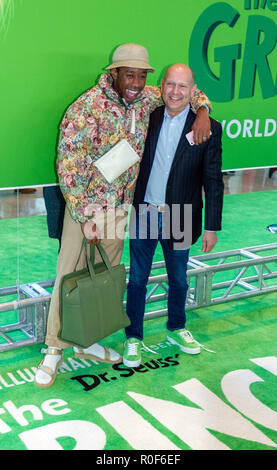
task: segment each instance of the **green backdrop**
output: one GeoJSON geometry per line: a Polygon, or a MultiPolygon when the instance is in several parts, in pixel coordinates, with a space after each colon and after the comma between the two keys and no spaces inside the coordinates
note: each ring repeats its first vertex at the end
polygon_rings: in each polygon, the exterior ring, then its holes
{"type": "Polygon", "coordinates": [[[171,3],[160,0],[141,0],[137,2],[106,0],[46,0],[0,0],[0,41],[1,137],[0,188],[56,183],[55,169],[56,144],[59,123],[67,106],[84,91],[94,85],[110,61],[114,47],[125,42],[134,42],[142,44],[148,49],[151,63],[157,70],[148,76],[147,84],[158,84],[165,69],[170,63],[185,62],[194,69],[198,86],[208,95],[213,104],[213,117],[223,124],[223,169],[269,166],[276,166],[277,162],[275,150],[277,138],[276,125],[276,41],[277,35],[276,20],[277,0],[230,0],[226,2],[216,2],[212,0],[199,0],[195,2],[175,0],[171,3]]]}

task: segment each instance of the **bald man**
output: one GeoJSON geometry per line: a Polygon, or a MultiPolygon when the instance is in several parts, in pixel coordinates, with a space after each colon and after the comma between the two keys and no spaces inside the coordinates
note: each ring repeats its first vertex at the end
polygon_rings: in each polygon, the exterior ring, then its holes
{"type": "Polygon", "coordinates": [[[190,109],[190,99],[196,87],[192,70],[184,64],[175,64],[166,71],[162,84],[162,94],[165,106],[159,107],[151,114],[149,128],[134,197],[133,208],[130,225],[130,274],[127,292],[127,311],[131,324],[126,329],[126,340],[124,346],[123,363],[129,367],[138,367],[141,362],[141,348],[143,337],[143,324],[145,305],[146,287],[156,246],[160,242],[163,250],[168,277],[168,306],[167,339],[184,353],[193,354],[200,354],[200,345],[186,328],[186,320],[185,305],[188,286],[186,275],[190,244],[194,244],[201,234],[202,226],[203,189],[205,194],[205,229],[202,239],[202,250],[207,253],[213,249],[217,241],[216,231],[221,230],[221,221],[224,185],[222,180],[221,163],[221,126],[215,119],[210,119],[212,138],[203,140],[202,145],[194,145],[192,127],[196,116],[190,109]]]}

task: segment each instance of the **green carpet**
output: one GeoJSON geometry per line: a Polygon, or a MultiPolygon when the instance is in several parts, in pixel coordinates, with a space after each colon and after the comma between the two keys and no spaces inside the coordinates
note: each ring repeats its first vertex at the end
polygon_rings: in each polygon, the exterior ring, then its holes
{"type": "MultiPolygon", "coordinates": [[[[41,359],[40,346],[25,347],[17,351],[1,353],[0,401],[0,449],[72,449],[139,450],[214,449],[251,450],[275,449],[277,445],[277,317],[276,313],[277,293],[197,310],[189,314],[188,327],[200,342],[216,352],[212,353],[202,350],[199,356],[190,356],[180,353],[178,349],[168,344],[165,334],[165,318],[145,321],[145,343],[157,353],[143,353],[142,366],[136,370],[127,368],[122,365],[112,366],[73,359],[71,350],[66,350],[64,366],[51,389],[38,389],[31,383],[35,368],[41,359]]],[[[104,342],[122,353],[123,333],[119,331],[104,342]]]]}
{"type": "MultiPolygon", "coordinates": [[[[1,353],[0,390],[0,450],[48,449],[146,450],[178,452],[191,449],[276,450],[277,444],[277,292],[188,312],[188,328],[199,342],[216,353],[203,350],[196,357],[183,354],[166,341],[166,317],[145,321],[145,343],[157,353],[144,352],[142,365],[138,370],[128,369],[121,364],[116,366],[95,363],[74,358],[70,349],[65,352],[65,361],[54,385],[49,389],[37,389],[32,382],[35,369],[41,360],[40,345],[1,353]]],[[[277,242],[276,235],[266,231],[266,226],[276,222],[276,209],[277,191],[226,196],[224,201],[223,230],[220,234],[216,252],[277,242]]],[[[32,217],[20,220],[20,281],[25,282],[54,278],[57,249],[56,240],[48,240],[45,217],[32,217]]],[[[13,285],[18,277],[15,220],[0,220],[0,233],[2,265],[0,286],[13,285]]],[[[122,353],[123,332],[119,332],[106,339],[104,343],[122,353]]],[[[202,253],[200,240],[191,250],[191,256],[202,253]]],[[[126,239],[123,262],[128,266],[128,244],[126,239]]],[[[16,315],[12,312],[0,315],[2,325],[7,315],[16,315]]],[[[161,251],[157,250],[155,260],[162,259],[161,251]]]]}

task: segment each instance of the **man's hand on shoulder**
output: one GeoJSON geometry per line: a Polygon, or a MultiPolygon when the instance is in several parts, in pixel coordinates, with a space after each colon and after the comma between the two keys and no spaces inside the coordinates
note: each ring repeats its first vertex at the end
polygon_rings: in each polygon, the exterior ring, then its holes
{"type": "Polygon", "coordinates": [[[202,144],[202,143],[210,138],[210,122],[208,110],[203,106],[201,106],[197,111],[196,118],[192,127],[193,133],[193,137],[195,145],[197,145],[202,144]]]}

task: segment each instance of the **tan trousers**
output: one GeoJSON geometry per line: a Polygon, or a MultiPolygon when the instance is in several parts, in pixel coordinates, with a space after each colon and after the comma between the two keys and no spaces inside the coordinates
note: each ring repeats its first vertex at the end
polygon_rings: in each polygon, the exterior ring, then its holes
{"type": "MultiPolygon", "coordinates": [[[[83,236],[80,223],[73,220],[67,208],[65,212],[61,247],[57,263],[57,273],[51,299],[48,317],[47,330],[45,343],[49,346],[64,348],[72,347],[72,345],[62,341],[57,337],[60,329],[59,302],[59,288],[61,277],[73,271],[80,253],[83,236]]],[[[102,229],[107,230],[108,225],[109,234],[102,239],[101,243],[107,254],[112,265],[114,266],[119,264],[121,259],[124,242],[124,236],[127,218],[127,212],[123,215],[117,215],[113,212],[103,216],[103,213],[95,218],[95,222],[98,227],[102,225],[102,229]]],[[[78,263],[78,269],[83,269],[86,265],[86,259],[84,251],[78,263]]],[[[99,262],[101,259],[97,249],[95,255],[95,263],[99,262]]]]}

